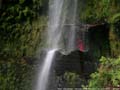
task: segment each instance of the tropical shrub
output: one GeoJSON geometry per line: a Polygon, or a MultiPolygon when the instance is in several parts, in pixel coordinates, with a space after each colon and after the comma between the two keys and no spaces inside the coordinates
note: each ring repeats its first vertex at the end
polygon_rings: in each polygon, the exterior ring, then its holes
{"type": "Polygon", "coordinates": [[[34,72],[34,66],[32,65],[27,64],[24,60],[17,60],[17,62],[13,62],[15,61],[11,59],[10,58],[8,62],[2,61],[0,63],[0,90],[32,90],[32,83],[34,72]]]}
{"type": "Polygon", "coordinates": [[[5,2],[7,3],[3,3],[2,8],[0,10],[1,11],[0,14],[1,18],[0,19],[0,43],[1,41],[0,50],[0,56],[2,59],[6,59],[10,57],[15,58],[19,58],[23,56],[32,56],[35,52],[38,45],[39,47],[39,45],[41,41],[41,33],[44,29],[45,28],[41,25],[45,25],[46,23],[46,15],[43,15],[43,8],[45,3],[46,5],[46,0],[17,0],[19,1],[13,0],[9,0],[5,2]]]}
{"type": "Polygon", "coordinates": [[[111,58],[107,58],[103,57],[100,59],[100,66],[97,71],[98,72],[96,72],[92,74],[91,75],[91,79],[90,79],[88,87],[91,88],[108,88],[109,87],[110,88],[119,87],[120,83],[120,57],[115,59],[111,58]]]}

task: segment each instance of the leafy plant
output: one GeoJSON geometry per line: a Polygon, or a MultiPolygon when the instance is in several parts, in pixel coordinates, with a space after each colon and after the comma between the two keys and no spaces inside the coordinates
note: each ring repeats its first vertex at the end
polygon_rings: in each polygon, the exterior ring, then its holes
{"type": "Polygon", "coordinates": [[[34,72],[34,67],[31,65],[27,64],[24,60],[20,60],[19,62],[19,60],[16,62],[13,61],[15,60],[9,59],[9,61],[7,62],[4,61],[0,62],[0,90],[32,90],[32,81],[33,77],[32,79],[33,76],[32,76],[34,72]]]}
{"type": "Polygon", "coordinates": [[[120,1],[116,0],[98,0],[100,1],[96,0],[86,0],[85,5],[83,9],[85,10],[81,12],[83,13],[79,12],[82,13],[80,15],[80,19],[86,22],[87,23],[98,23],[105,22],[109,22],[109,20],[112,16],[113,18],[113,15],[119,13],[120,11],[119,4],[120,6],[120,1]]]}
{"type": "Polygon", "coordinates": [[[34,55],[36,50],[41,43],[41,34],[45,27],[46,22],[47,20],[46,15],[42,16],[43,12],[39,13],[41,12],[37,10],[41,10],[43,6],[46,2],[45,1],[47,0],[35,0],[25,1],[27,0],[11,1],[11,0],[6,3],[6,6],[5,6],[1,8],[0,17],[1,15],[0,21],[1,25],[0,26],[0,39],[1,43],[0,48],[0,57],[5,59],[7,58],[9,59],[10,57],[19,58],[25,56],[30,56],[34,55]],[[36,24],[38,25],[35,25],[36,24]]]}
{"type": "Polygon", "coordinates": [[[90,79],[88,87],[91,88],[100,88],[113,87],[111,88],[118,87],[120,84],[120,57],[115,59],[102,57],[100,60],[100,68],[99,66],[98,71],[92,74],[91,75],[91,81],[90,79]]]}
{"type": "Polygon", "coordinates": [[[78,78],[79,80],[79,75],[75,73],[71,72],[65,72],[64,75],[65,82],[67,87],[70,87],[75,88],[75,87],[77,84],[78,78]]]}

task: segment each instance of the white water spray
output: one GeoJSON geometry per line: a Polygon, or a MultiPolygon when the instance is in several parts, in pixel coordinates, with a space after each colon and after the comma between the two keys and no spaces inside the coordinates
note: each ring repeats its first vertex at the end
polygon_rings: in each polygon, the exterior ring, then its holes
{"type": "Polygon", "coordinates": [[[54,50],[51,50],[46,54],[45,61],[43,64],[44,65],[40,73],[40,77],[38,79],[38,84],[36,88],[36,90],[46,90],[46,87],[48,83],[48,78],[49,80],[48,76],[49,78],[49,73],[52,62],[52,61],[54,57],[54,55],[56,50],[52,49],[54,50]]]}
{"type": "Polygon", "coordinates": [[[61,35],[60,24],[60,20],[62,9],[63,4],[63,0],[50,0],[49,5],[49,16],[47,36],[46,35],[47,39],[47,50],[48,50],[44,59],[44,61],[41,71],[39,71],[38,76],[38,80],[37,85],[35,89],[36,90],[46,90],[47,88],[49,77],[50,70],[52,63],[53,59],[54,61],[54,57],[56,50],[60,47],[59,44],[61,35]]]}
{"type": "Polygon", "coordinates": [[[67,54],[75,50],[76,48],[76,23],[77,19],[76,21],[77,17],[77,4],[78,0],[65,0],[65,5],[64,6],[65,10],[64,8],[64,13],[62,17],[64,18],[62,18],[63,30],[64,36],[62,37],[66,38],[62,40],[65,40],[62,42],[65,42],[64,49],[65,54],[67,54]],[[69,26],[64,26],[67,25],[69,26]]]}
{"type": "Polygon", "coordinates": [[[75,37],[75,26],[72,26],[71,25],[70,30],[66,30],[65,32],[64,25],[65,24],[72,24],[74,25],[75,23],[76,17],[77,1],[78,0],[50,0],[49,3],[49,17],[47,33],[46,35],[47,39],[47,52],[45,58],[44,57],[44,62],[41,69],[40,70],[38,74],[38,78],[37,85],[35,89],[36,90],[46,90],[47,88],[47,87],[49,80],[50,70],[52,63],[54,59],[55,53],[57,50],[62,49],[64,52],[65,50],[68,51],[69,49],[69,52],[73,50],[75,47],[74,43],[75,37]],[[66,37],[67,35],[67,44],[63,45],[64,33],[66,33],[67,31],[68,33],[68,34],[64,36],[66,37]],[[63,47],[67,47],[66,49],[63,47]],[[73,5],[70,5],[71,4],[73,5]],[[69,8],[70,7],[72,8],[69,8]]]}

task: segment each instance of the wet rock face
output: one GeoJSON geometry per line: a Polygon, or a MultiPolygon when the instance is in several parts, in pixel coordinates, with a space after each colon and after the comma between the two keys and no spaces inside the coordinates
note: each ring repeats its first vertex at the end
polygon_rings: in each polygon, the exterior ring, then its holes
{"type": "Polygon", "coordinates": [[[70,53],[72,54],[67,55],[63,55],[61,54],[60,58],[55,57],[58,59],[55,61],[55,70],[57,75],[62,75],[66,72],[68,71],[71,72],[75,72],[80,73],[80,68],[81,70],[80,63],[80,62],[82,59],[80,56],[81,53],[77,51],[75,52],[70,53]]]}
{"type": "Polygon", "coordinates": [[[78,74],[80,75],[84,75],[82,76],[88,75],[93,72],[94,72],[95,68],[94,69],[95,65],[95,62],[92,61],[91,57],[89,57],[88,53],[84,53],[79,51],[79,50],[72,52],[68,55],[63,55],[58,52],[57,53],[55,59],[56,59],[54,64],[54,68],[57,76],[63,75],[65,72],[73,72],[78,74]]]}
{"type": "MultiPolygon", "coordinates": [[[[86,53],[84,53],[78,50],[72,52],[68,55],[64,55],[59,52],[60,51],[56,52],[55,58],[54,56],[55,61],[54,59],[52,70],[56,72],[54,72],[55,76],[56,77],[52,76],[50,76],[55,78],[55,79],[51,81],[57,82],[56,83],[56,87],[59,88],[72,87],[70,88],[75,87],[76,87],[80,88],[82,84],[83,85],[87,85],[87,83],[90,77],[89,77],[91,73],[95,71],[96,67],[95,69],[96,66],[95,65],[96,62],[93,61],[91,56],[90,56],[88,52],[86,53]],[[75,80],[71,81],[68,80],[72,80],[73,76],[75,78],[73,79],[75,80]],[[74,84],[70,84],[70,82],[74,82],[74,84]]],[[[50,82],[50,86],[52,86],[51,84],[50,82]]]]}

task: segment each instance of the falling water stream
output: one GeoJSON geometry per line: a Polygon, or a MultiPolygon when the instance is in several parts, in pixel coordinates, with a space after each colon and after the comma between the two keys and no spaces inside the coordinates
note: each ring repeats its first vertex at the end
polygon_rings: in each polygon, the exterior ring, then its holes
{"type": "Polygon", "coordinates": [[[35,89],[36,90],[47,90],[47,86],[49,81],[49,76],[52,63],[54,60],[55,52],[58,50],[60,50],[65,53],[68,53],[76,49],[75,43],[76,35],[75,28],[77,13],[77,1],[79,0],[49,0],[49,16],[47,32],[46,36],[47,38],[46,43],[47,47],[45,48],[47,51],[46,56],[45,54],[44,61],[42,67],[38,73],[37,85],[35,89]],[[67,25],[70,27],[65,28],[65,25],[67,25]]]}
{"type": "Polygon", "coordinates": [[[54,56],[57,49],[58,50],[60,48],[59,44],[62,32],[60,29],[60,24],[62,9],[64,0],[50,0],[49,3],[49,17],[48,26],[47,33],[46,38],[47,36],[47,51],[46,56],[45,56],[43,65],[41,70],[39,71],[38,76],[37,85],[35,89],[38,90],[46,90],[47,88],[48,83],[49,79],[50,67],[51,69],[52,61],[54,60],[54,56]]]}
{"type": "Polygon", "coordinates": [[[50,69],[52,62],[52,61],[54,57],[55,51],[57,50],[54,49],[52,50],[51,50],[48,52],[47,53],[45,59],[45,61],[43,65],[44,65],[40,73],[40,76],[38,78],[38,84],[36,88],[36,90],[46,90],[47,83],[49,78],[48,79],[50,69]]]}

